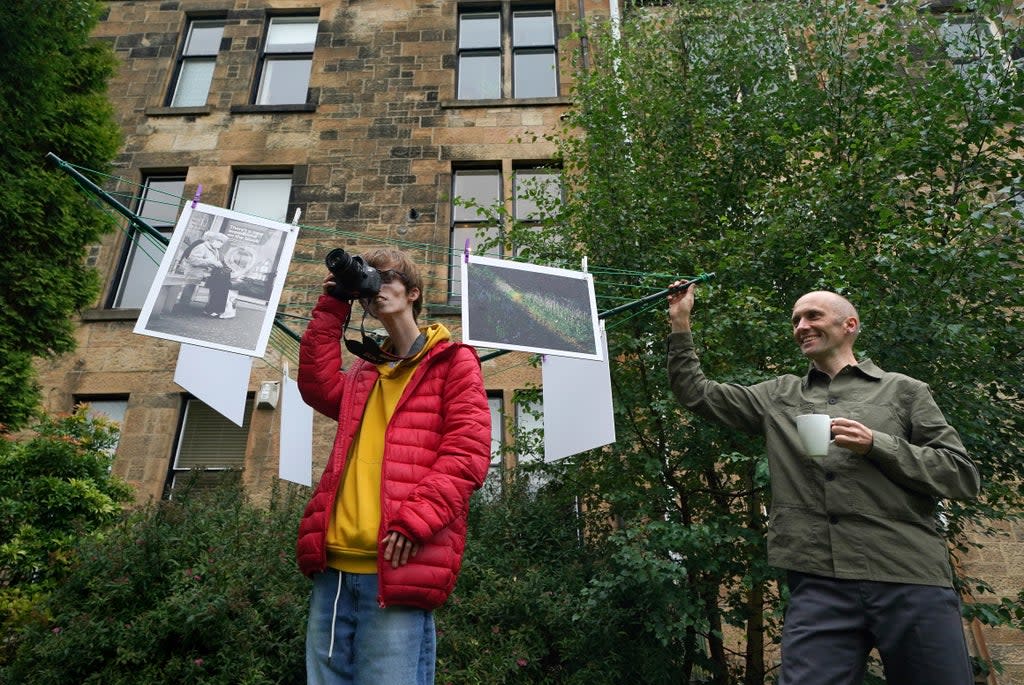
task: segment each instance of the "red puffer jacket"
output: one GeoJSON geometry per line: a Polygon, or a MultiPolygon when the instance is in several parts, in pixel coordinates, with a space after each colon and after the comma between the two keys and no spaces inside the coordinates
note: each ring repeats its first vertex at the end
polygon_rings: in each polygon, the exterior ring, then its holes
{"type": "MultiPolygon", "coordinates": [[[[453,590],[464,551],[469,500],[473,491],[482,485],[490,463],[490,415],[478,357],[472,347],[444,340],[430,349],[419,363],[395,409],[387,429],[382,467],[380,543],[388,531],[397,531],[421,546],[418,554],[397,570],[378,556],[379,605],[405,605],[430,610],[440,606],[453,590]]],[[[350,448],[378,373],[375,366],[358,358],[348,371],[341,371],[340,338],[351,305],[324,294],[318,302],[301,343],[298,386],[304,400],[316,410],[339,422],[329,461],[300,522],[296,555],[301,572],[309,576],[326,568],[326,532],[350,448]]]]}

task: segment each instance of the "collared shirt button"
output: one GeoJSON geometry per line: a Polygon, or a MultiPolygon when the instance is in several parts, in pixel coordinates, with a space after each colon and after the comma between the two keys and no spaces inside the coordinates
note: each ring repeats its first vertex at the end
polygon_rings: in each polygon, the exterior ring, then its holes
{"type": "Polygon", "coordinates": [[[838,402],[838,398],[834,397],[829,397],[828,400],[828,404],[833,405],[837,404],[838,402]]]}
{"type": "Polygon", "coordinates": [[[839,517],[835,515],[830,515],[829,518],[829,523],[832,524],[837,524],[839,520],[839,517]]]}
{"type": "Polygon", "coordinates": [[[827,481],[831,481],[835,479],[835,473],[830,471],[825,473],[825,480],[827,481]]]}

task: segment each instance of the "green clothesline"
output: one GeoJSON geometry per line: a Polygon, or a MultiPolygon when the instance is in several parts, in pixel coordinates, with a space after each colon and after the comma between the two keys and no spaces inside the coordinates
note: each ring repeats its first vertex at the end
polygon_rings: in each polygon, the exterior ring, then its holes
{"type": "MultiPolygon", "coordinates": [[[[81,172],[86,171],[96,176],[140,186],[127,179],[72,165],[49,152],[46,158],[73,178],[80,186],[103,201],[128,220],[128,226],[138,228],[138,233],[130,232],[133,240],[147,240],[152,246],[166,249],[170,239],[155,228],[144,218],[126,207],[113,194],[104,190],[81,172]]],[[[436,244],[379,238],[362,233],[298,224],[300,229],[354,240],[379,242],[408,250],[422,250],[426,253],[446,252],[446,261],[426,262],[447,265],[452,256],[462,250],[440,247],[436,244]]],[[[598,315],[604,320],[627,312],[631,315],[619,321],[618,325],[624,324],[651,306],[661,301],[669,293],[669,289],[661,289],[637,300],[621,296],[603,295],[599,298],[605,302],[624,302],[598,315]]],[[[274,329],[285,335],[271,336],[271,342],[280,352],[286,352],[285,347],[295,347],[301,336],[286,325],[284,318],[308,320],[308,318],[282,312],[277,312],[273,321],[274,329]]],[[[612,277],[656,279],[666,282],[680,279],[676,275],[610,268],[588,267],[588,273],[612,277]]],[[[151,188],[150,192],[166,195],[169,200],[165,202],[147,197],[147,201],[179,208],[189,199],[151,188]]],[[[713,277],[713,272],[686,279],[688,283],[706,282],[713,277]]],[[[617,281],[599,281],[595,280],[595,286],[600,284],[617,287],[628,285],[617,281]]],[[[509,350],[500,350],[481,357],[482,361],[506,354],[509,350]]],[[[161,260],[137,243],[144,254],[156,263],[161,260]]],[[[293,258],[295,262],[316,263],[313,259],[293,258]]],[[[649,286],[635,285],[629,286],[651,290],[649,286]]]]}

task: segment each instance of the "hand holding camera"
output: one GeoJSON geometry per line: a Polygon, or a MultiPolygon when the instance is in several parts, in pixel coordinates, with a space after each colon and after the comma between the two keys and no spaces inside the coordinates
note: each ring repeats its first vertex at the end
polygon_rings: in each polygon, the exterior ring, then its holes
{"type": "Polygon", "coordinates": [[[373,267],[369,265],[359,256],[352,256],[339,247],[330,251],[325,258],[326,265],[331,274],[330,278],[325,281],[325,292],[338,299],[348,301],[359,299],[368,299],[376,296],[380,290],[381,280],[379,272],[373,267]],[[326,287],[333,279],[334,285],[330,287],[326,287]]]}

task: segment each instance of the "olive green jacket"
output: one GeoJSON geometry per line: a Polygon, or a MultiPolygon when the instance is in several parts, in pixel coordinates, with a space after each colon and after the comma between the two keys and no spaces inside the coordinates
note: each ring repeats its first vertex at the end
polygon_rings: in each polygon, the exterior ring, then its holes
{"type": "Polygon", "coordinates": [[[940,499],[969,499],[977,496],[981,480],[956,431],[948,425],[925,383],[901,374],[883,372],[868,359],[847,367],[833,378],[813,368],[803,377],[789,374],[750,386],[713,382],[703,375],[690,333],[671,333],[667,341],[669,385],[680,402],[696,414],[734,429],[765,436],[772,492],[768,538],[768,561],[776,567],[835,578],[952,586],[948,550],[941,531],[938,508],[940,499]],[[795,416],[808,413],[822,413],[857,420],[874,431],[874,445],[865,457],[831,443],[827,457],[805,457],[796,431],[795,416]]]}

